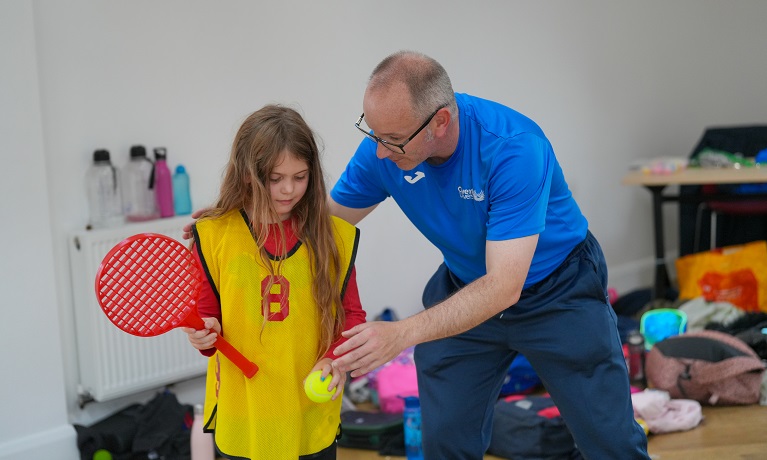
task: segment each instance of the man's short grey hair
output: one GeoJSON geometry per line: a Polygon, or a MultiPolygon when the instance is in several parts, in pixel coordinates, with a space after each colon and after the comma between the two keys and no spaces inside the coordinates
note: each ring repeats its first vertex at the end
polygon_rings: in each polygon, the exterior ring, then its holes
{"type": "Polygon", "coordinates": [[[369,79],[368,88],[372,90],[384,89],[396,82],[403,82],[409,90],[414,112],[417,117],[427,117],[441,105],[446,104],[453,116],[457,116],[457,108],[454,92],[449,76],[441,64],[434,59],[424,54],[414,51],[402,50],[389,55],[376,66],[369,79]]]}

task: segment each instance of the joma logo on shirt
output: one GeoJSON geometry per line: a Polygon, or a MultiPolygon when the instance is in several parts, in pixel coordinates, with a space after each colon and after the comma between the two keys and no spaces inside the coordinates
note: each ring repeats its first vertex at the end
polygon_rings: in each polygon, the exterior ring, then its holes
{"type": "Polygon", "coordinates": [[[459,196],[463,199],[469,200],[480,201],[484,201],[485,197],[484,191],[480,190],[481,191],[477,192],[473,189],[465,189],[459,186],[458,189],[459,196]]]}
{"type": "Polygon", "coordinates": [[[414,177],[409,175],[404,176],[404,179],[411,184],[415,184],[417,182],[421,179],[425,177],[424,173],[420,171],[417,171],[414,177]]]}

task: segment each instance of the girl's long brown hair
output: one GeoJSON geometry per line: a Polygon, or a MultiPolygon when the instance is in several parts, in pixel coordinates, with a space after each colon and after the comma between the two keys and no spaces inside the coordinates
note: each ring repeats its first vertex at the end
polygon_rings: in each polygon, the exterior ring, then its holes
{"type": "MultiPolygon", "coordinates": [[[[268,105],[248,116],[239,129],[233,142],[229,160],[215,205],[202,215],[200,219],[220,216],[232,210],[245,209],[251,219],[251,227],[263,264],[271,274],[270,281],[264,292],[270,292],[274,279],[280,275],[282,259],[274,270],[263,245],[269,236],[270,223],[279,222],[278,255],[287,253],[284,228],[272,203],[269,190],[269,175],[281,160],[281,155],[286,151],[307,164],[309,169],[307,191],[291,212],[297,238],[306,245],[310,256],[313,296],[321,314],[320,343],[317,359],[323,356],[342,331],[345,317],[341,302],[340,283],[341,272],[340,257],[334,238],[319,150],[314,134],[300,114],[293,109],[278,105],[268,105]]],[[[269,301],[266,297],[261,302],[265,328],[269,312],[269,301]]]]}

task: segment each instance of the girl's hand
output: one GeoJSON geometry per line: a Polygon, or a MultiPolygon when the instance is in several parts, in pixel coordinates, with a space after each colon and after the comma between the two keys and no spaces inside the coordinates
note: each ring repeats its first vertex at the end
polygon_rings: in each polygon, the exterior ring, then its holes
{"type": "Polygon", "coordinates": [[[206,328],[200,330],[196,330],[192,328],[182,327],[181,330],[188,334],[188,340],[193,347],[199,350],[203,350],[213,348],[215,340],[217,339],[221,332],[221,326],[217,318],[214,317],[202,318],[206,328]]]}
{"type": "Polygon", "coordinates": [[[346,373],[339,371],[332,366],[333,361],[329,358],[321,358],[315,365],[310,373],[319,370],[323,372],[321,377],[323,381],[327,379],[328,375],[332,375],[332,378],[328,387],[331,391],[335,388],[335,392],[331,398],[331,400],[335,400],[340,396],[342,396],[344,391],[346,378],[346,373]]]}
{"type": "Polygon", "coordinates": [[[197,219],[205,212],[209,210],[209,208],[203,208],[193,212],[190,216],[193,220],[182,227],[182,238],[186,240],[193,238],[192,227],[196,219],[197,219]]]}

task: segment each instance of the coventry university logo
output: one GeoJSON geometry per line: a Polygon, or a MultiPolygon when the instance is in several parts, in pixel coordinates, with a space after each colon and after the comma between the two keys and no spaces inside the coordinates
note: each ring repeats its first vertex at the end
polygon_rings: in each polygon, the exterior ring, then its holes
{"type": "Polygon", "coordinates": [[[484,191],[480,190],[481,191],[477,192],[473,189],[465,189],[459,186],[458,189],[459,196],[463,199],[470,200],[479,201],[484,201],[485,197],[484,191]]]}

